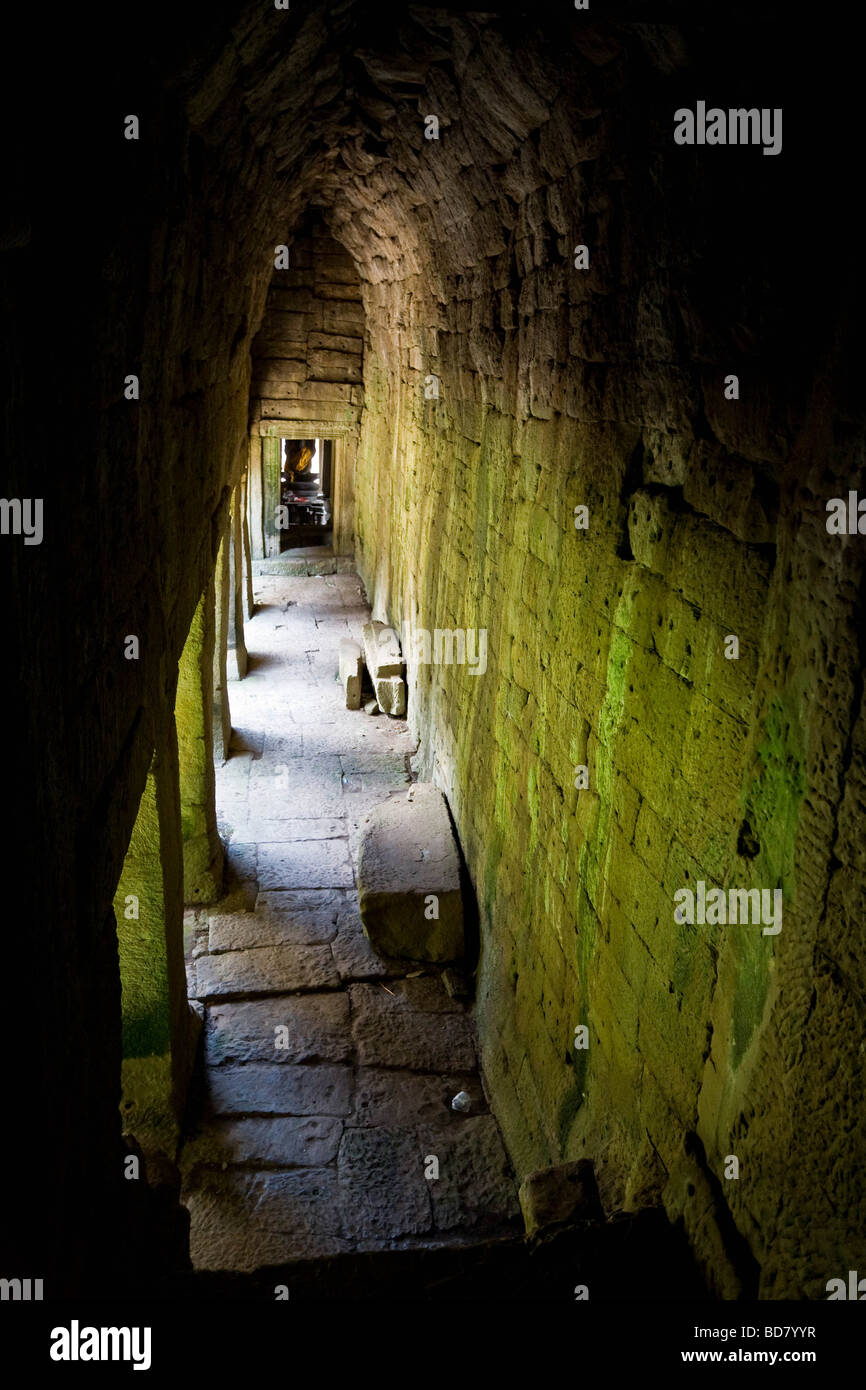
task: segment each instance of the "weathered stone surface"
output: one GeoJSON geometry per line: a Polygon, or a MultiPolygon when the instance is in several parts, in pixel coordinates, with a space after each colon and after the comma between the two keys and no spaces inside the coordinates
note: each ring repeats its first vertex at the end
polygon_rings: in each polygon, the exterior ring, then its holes
{"type": "Polygon", "coordinates": [[[312,816],[306,820],[271,818],[266,818],[251,815],[238,832],[260,844],[270,842],[303,842],[311,840],[329,840],[345,836],[346,830],[344,819],[335,816],[323,817],[312,816]]]}
{"type": "Polygon", "coordinates": [[[349,1244],[343,1238],[334,1169],[316,1168],[281,1174],[244,1172],[236,1169],[226,1173],[209,1173],[183,1197],[191,1216],[191,1256],[197,1269],[251,1271],[270,1264],[280,1264],[296,1259],[337,1254],[349,1244]]]}
{"type": "Polygon", "coordinates": [[[215,1167],[307,1167],[328,1164],[336,1157],[344,1121],[331,1117],[303,1117],[269,1116],[265,1117],[212,1119],[194,1138],[186,1141],[182,1153],[183,1170],[188,1174],[200,1165],[215,1167]]]}
{"type": "Polygon", "coordinates": [[[380,621],[370,621],[363,626],[364,655],[367,668],[373,683],[388,677],[401,677],[404,671],[399,639],[395,631],[380,621]]]}
{"type": "Polygon", "coordinates": [[[476,1064],[471,1022],[466,1015],[440,1012],[425,1013],[415,1009],[406,997],[391,993],[378,984],[352,984],[349,989],[352,1007],[352,1033],[362,1065],[403,1067],[421,1071],[472,1071],[476,1064]]]}
{"type": "Polygon", "coordinates": [[[202,956],[196,963],[197,993],[199,999],[217,998],[257,993],[280,994],[295,991],[336,987],[339,980],[328,945],[287,945],[230,951],[217,955],[202,956]]]}
{"type": "Polygon", "coordinates": [[[325,944],[335,937],[338,909],[336,905],[319,910],[313,907],[292,908],[279,902],[281,898],[294,895],[276,893],[259,895],[254,911],[214,915],[209,918],[209,949],[213,954],[265,946],[325,944]]]}
{"type": "Polygon", "coordinates": [[[339,1191],[345,1229],[356,1240],[391,1240],[401,1236],[421,1234],[431,1228],[431,1207],[418,1146],[413,1134],[401,1128],[380,1128],[344,1130],[338,1157],[339,1191]]]}
{"type": "Polygon", "coordinates": [[[481,1115],[464,1119],[460,1124],[446,1127],[422,1125],[417,1134],[423,1157],[436,1156],[439,1164],[439,1179],[429,1183],[436,1230],[453,1230],[514,1221],[520,1211],[516,1184],[497,1124],[493,1116],[481,1115]]]}
{"type": "Polygon", "coordinates": [[[384,954],[408,959],[442,961],[459,958],[463,951],[463,913],[458,853],[443,794],[431,785],[418,783],[412,789],[412,799],[395,798],[374,810],[365,826],[358,862],[358,885],[362,922],[373,947],[384,954]]]}
{"type": "Polygon", "coordinates": [[[387,676],[374,678],[374,686],[378,705],[382,712],[395,717],[403,717],[406,712],[406,688],[404,680],[398,676],[387,676]]]}
{"type": "Polygon", "coordinates": [[[362,678],[362,658],[360,645],[348,638],[344,638],[340,640],[339,655],[339,676],[344,689],[346,708],[354,710],[360,710],[362,678]]]}
{"type": "Polygon", "coordinates": [[[352,868],[345,839],[269,843],[261,844],[258,849],[258,882],[261,890],[317,888],[351,888],[353,884],[352,868]]]}
{"type": "MultiPolygon", "coordinates": [[[[329,435],[334,425],[342,431],[348,424],[357,427],[361,403],[351,397],[352,384],[362,381],[363,341],[357,330],[363,327],[358,272],[353,262],[318,219],[310,222],[303,232],[293,238],[290,255],[293,266],[297,261],[309,262],[302,271],[274,269],[263,321],[252,346],[253,368],[253,390],[261,416],[277,420],[302,420],[305,435],[329,435]]],[[[318,563],[318,573],[335,573],[335,561],[318,563]]]]}
{"type": "Polygon", "coordinates": [[[398,1125],[411,1126],[422,1123],[447,1127],[464,1121],[450,1109],[451,1098],[461,1089],[466,1090],[472,1100],[472,1115],[481,1116],[487,1109],[482,1086],[477,1077],[466,1074],[420,1074],[412,1071],[361,1066],[357,1073],[353,1115],[348,1123],[352,1126],[398,1125]]]}
{"type": "Polygon", "coordinates": [[[257,905],[255,912],[235,912],[225,916],[210,917],[209,950],[217,955],[222,951],[243,951],[252,947],[268,947],[280,945],[318,945],[330,941],[336,936],[336,912],[311,912],[298,909],[293,912],[268,912],[257,905]]]}
{"type": "Polygon", "coordinates": [[[352,1069],[347,1066],[326,1064],[310,1065],[274,1065],[252,1062],[244,1065],[225,1065],[209,1069],[207,1077],[207,1096],[212,1112],[217,1115],[293,1115],[348,1116],[352,1107],[352,1069]]]}
{"type": "Polygon", "coordinates": [[[580,1221],[603,1221],[604,1217],[592,1164],[589,1160],[582,1159],[575,1162],[558,1165],[527,1174],[519,1188],[519,1198],[527,1235],[532,1236],[580,1221]]]}
{"type": "Polygon", "coordinates": [[[209,1009],[205,1038],[206,1064],[212,1066],[232,1062],[262,1061],[286,1064],[316,1061],[344,1061],[350,1057],[352,1050],[349,1026],[349,1001],[345,994],[310,994],[301,996],[280,996],[257,1001],[213,1006],[209,1009]]]}
{"type": "Polygon", "coordinates": [[[331,943],[332,953],[335,965],[343,982],[377,978],[392,974],[401,967],[399,962],[391,962],[375,952],[363,930],[358,911],[354,909],[340,915],[337,934],[331,943]]]}

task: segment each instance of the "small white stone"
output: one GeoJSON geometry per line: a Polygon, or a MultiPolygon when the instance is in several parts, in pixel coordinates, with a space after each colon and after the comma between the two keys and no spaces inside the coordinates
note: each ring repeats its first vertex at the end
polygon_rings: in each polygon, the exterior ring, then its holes
{"type": "Polygon", "coordinates": [[[467,1113],[471,1107],[471,1099],[468,1093],[464,1091],[460,1091],[452,1100],[451,1105],[452,1110],[463,1113],[467,1113]]]}

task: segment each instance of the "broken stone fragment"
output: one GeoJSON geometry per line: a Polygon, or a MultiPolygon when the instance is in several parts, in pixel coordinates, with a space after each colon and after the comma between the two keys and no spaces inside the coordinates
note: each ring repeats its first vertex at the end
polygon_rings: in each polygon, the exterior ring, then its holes
{"type": "Polygon", "coordinates": [[[531,1172],[525,1177],[519,1189],[519,1198],[527,1236],[532,1237],[581,1221],[601,1221],[605,1219],[598,1192],[592,1164],[587,1158],[531,1172]]]}
{"type": "Polygon", "coordinates": [[[339,647],[339,673],[345,696],[346,708],[353,710],[360,710],[362,675],[362,658],[360,646],[349,638],[342,638],[339,647]]]}
{"type": "Polygon", "coordinates": [[[368,715],[378,715],[380,712],[380,707],[376,699],[373,699],[366,702],[364,706],[364,712],[368,715]]]}
{"type": "Polygon", "coordinates": [[[406,712],[406,688],[405,683],[400,676],[390,676],[373,680],[378,704],[382,711],[394,717],[403,717],[406,712]]]}
{"type": "Polygon", "coordinates": [[[371,621],[363,626],[363,636],[365,660],[371,679],[375,685],[380,678],[402,676],[403,666],[399,639],[395,631],[380,621],[371,621]]]}
{"type": "Polygon", "coordinates": [[[445,961],[461,959],[464,950],[463,917],[459,855],[444,796],[434,785],[417,783],[413,800],[399,797],[374,809],[364,826],[358,861],[358,886],[362,926],[372,946],[381,956],[422,961],[445,961]]]}

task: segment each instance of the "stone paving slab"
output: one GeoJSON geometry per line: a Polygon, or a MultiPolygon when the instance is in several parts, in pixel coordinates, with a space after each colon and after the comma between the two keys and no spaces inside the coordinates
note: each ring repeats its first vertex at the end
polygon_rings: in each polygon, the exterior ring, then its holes
{"type": "Polygon", "coordinates": [[[317,727],[315,735],[317,745],[324,750],[333,751],[338,754],[344,754],[349,748],[356,748],[360,750],[394,748],[393,738],[396,733],[401,735],[399,746],[401,752],[413,753],[416,745],[403,721],[387,719],[383,716],[371,717],[364,713],[363,708],[357,712],[344,711],[346,718],[354,721],[354,726],[347,729],[345,722],[339,721],[317,727]]]}
{"type": "Polygon", "coordinates": [[[337,1166],[340,1197],[344,1223],[347,1234],[356,1239],[372,1238],[391,1239],[428,1232],[432,1225],[431,1202],[416,1139],[412,1132],[401,1128],[380,1127],[373,1129],[346,1130],[341,1141],[337,1166]]]}
{"type": "Polygon", "coordinates": [[[225,1174],[209,1175],[207,1182],[185,1192],[184,1200],[191,1214],[191,1256],[196,1269],[249,1271],[302,1258],[333,1255],[352,1248],[350,1242],[340,1237],[341,1221],[335,1174],[331,1168],[319,1168],[278,1175],[284,1180],[278,1189],[267,1185],[269,1175],[234,1169],[225,1174]]]}
{"type": "Polygon", "coordinates": [[[263,818],[252,812],[246,821],[236,827],[236,838],[245,838],[258,844],[272,842],[299,842],[340,838],[347,836],[345,817],[313,817],[304,821],[293,818],[263,818]]]}
{"type": "Polygon", "coordinates": [[[347,1122],[348,1127],[366,1127],[384,1125],[412,1127],[422,1123],[448,1128],[467,1124],[467,1116],[451,1110],[451,1101],[458,1092],[466,1090],[471,1102],[471,1115],[482,1115],[488,1109],[479,1077],[475,1073],[423,1074],[406,1070],[382,1069],[361,1066],[357,1071],[353,1115],[347,1122]]]}
{"type": "Polygon", "coordinates": [[[352,1110],[353,1071],[350,1066],[331,1064],[307,1065],[248,1063],[207,1068],[207,1088],[210,1111],[217,1115],[277,1115],[348,1116],[352,1110]]]}
{"type": "Polygon", "coordinates": [[[346,838],[288,843],[267,843],[258,846],[258,867],[257,874],[260,890],[315,888],[351,888],[354,882],[353,871],[346,838]]]}
{"type": "MultiPolygon", "coordinates": [[[[335,782],[339,783],[342,771],[340,755],[325,755],[318,753],[312,755],[308,754],[302,758],[291,757],[286,760],[286,781],[290,787],[305,785],[316,790],[324,788],[335,782]]],[[[268,756],[252,763],[249,776],[250,794],[254,793],[255,785],[274,779],[281,760],[279,753],[274,754],[269,750],[268,756]]]]}
{"type": "Polygon", "coordinates": [[[371,805],[377,804],[392,795],[407,790],[411,780],[404,768],[396,771],[387,768],[362,772],[356,771],[346,771],[343,775],[344,796],[352,796],[360,794],[366,797],[371,805]]]}
{"type": "Polygon", "coordinates": [[[238,950],[200,957],[196,963],[199,999],[212,999],[260,993],[280,994],[298,990],[328,989],[338,986],[340,981],[328,944],[314,945],[285,945],[238,950]]]}
{"type": "MultiPolygon", "coordinates": [[[[263,778],[251,786],[247,804],[246,820],[287,820],[297,818],[298,808],[307,805],[315,808],[318,817],[343,817],[346,813],[344,802],[344,788],[341,775],[334,779],[325,787],[293,780],[287,781],[273,767],[268,779],[263,778]]],[[[291,764],[285,763],[282,767],[287,768],[291,764]]]]}
{"type": "Polygon", "coordinates": [[[364,747],[356,751],[350,750],[342,755],[340,760],[344,774],[375,774],[392,777],[395,784],[406,779],[405,754],[387,749],[368,749],[364,747]]]}
{"type": "Polygon", "coordinates": [[[258,1199],[254,1213],[254,1222],[261,1228],[289,1235],[297,1251],[293,1258],[297,1258],[311,1248],[317,1248],[323,1239],[332,1239],[343,1234],[336,1172],[326,1167],[283,1173],[269,1173],[262,1175],[258,1185],[258,1199]]]}
{"type": "Polygon", "coordinates": [[[352,1008],[352,1029],[359,1061],[363,1065],[400,1067],[418,1071],[473,1071],[477,1065],[471,1024],[466,1015],[416,1011],[404,996],[388,992],[381,984],[362,984],[349,985],[352,1008]]]}
{"type": "Polygon", "coordinates": [[[279,904],[279,898],[290,894],[258,894],[253,911],[214,915],[209,918],[209,948],[212,953],[268,946],[300,944],[323,944],[332,941],[337,932],[338,907],[308,908],[279,904]]]}
{"type": "Polygon", "coordinates": [[[261,1168],[312,1167],[331,1163],[335,1160],[343,1130],[343,1120],[334,1117],[308,1116],[303,1117],[270,1116],[249,1118],[215,1118],[201,1128],[199,1133],[185,1143],[181,1156],[181,1169],[188,1175],[201,1165],[222,1169],[224,1165],[261,1168]]]}
{"type": "MultiPolygon", "coordinates": [[[[253,841],[258,845],[273,841],[336,840],[346,833],[346,821],[344,816],[317,816],[303,822],[288,816],[261,816],[258,811],[247,806],[245,816],[236,815],[232,825],[232,840],[253,841]]],[[[293,809],[287,802],[280,802],[278,810],[293,809]]]]}
{"type": "Polygon", "coordinates": [[[520,1210],[514,1179],[495,1119],[490,1114],[466,1119],[458,1126],[420,1126],[418,1132],[419,1150],[423,1156],[436,1156],[439,1164],[439,1178],[429,1183],[436,1229],[451,1230],[520,1220],[520,1210]]]}
{"type": "Polygon", "coordinates": [[[353,1050],[349,1024],[349,1001],[344,992],[271,997],[263,1000],[213,1006],[209,1009],[205,1031],[205,1062],[208,1067],[227,1063],[256,1061],[283,1064],[322,1061],[342,1062],[351,1058],[353,1050]]]}
{"type": "Polygon", "coordinates": [[[287,733],[287,722],[283,714],[280,718],[281,734],[266,732],[264,736],[262,759],[277,763],[288,762],[303,756],[303,735],[300,729],[287,733]]]}

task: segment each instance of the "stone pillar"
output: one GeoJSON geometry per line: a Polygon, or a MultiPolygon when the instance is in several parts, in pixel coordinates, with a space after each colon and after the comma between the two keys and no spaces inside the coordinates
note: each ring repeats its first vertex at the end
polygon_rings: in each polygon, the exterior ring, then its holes
{"type": "Polygon", "coordinates": [[[244,635],[243,572],[243,548],[241,498],[241,486],[236,486],[232,494],[230,509],[229,555],[229,598],[227,644],[227,669],[229,679],[238,680],[245,678],[247,667],[247,654],[244,635]]]}
{"type": "Polygon", "coordinates": [[[265,557],[279,557],[280,551],[280,532],[277,526],[277,509],[280,504],[280,475],[281,441],[279,437],[264,437],[262,441],[263,511],[263,522],[265,557]]]}
{"type": "Polygon", "coordinates": [[[167,723],[145,784],[115,900],[122,993],[122,1092],[121,1111],[124,1128],[132,1132],[146,1152],[161,1151],[173,1158],[193,1064],[199,1021],[189,1007],[183,953],[183,867],[177,744],[172,718],[167,723]]]}
{"type": "Polygon", "coordinates": [[[264,511],[262,461],[262,440],[258,433],[253,433],[250,438],[249,471],[249,517],[251,552],[253,560],[264,558],[265,548],[263,523],[264,511]]]}
{"type": "Polygon", "coordinates": [[[215,638],[213,675],[214,695],[214,756],[222,763],[228,759],[231,736],[231,719],[227,681],[228,628],[230,609],[230,563],[229,556],[231,537],[229,526],[221,539],[215,570],[214,585],[215,638]]]}
{"type": "Polygon", "coordinates": [[[181,824],[183,843],[183,901],[191,905],[216,902],[222,892],[223,849],[217,828],[215,803],[214,750],[214,582],[212,578],[196,610],[180,661],[175,711],[179,755],[181,824]]]}
{"type": "Polygon", "coordinates": [[[332,494],[333,528],[332,547],[335,555],[351,556],[354,551],[354,475],[358,444],[358,435],[351,433],[334,440],[332,460],[332,494]]]}
{"type": "Polygon", "coordinates": [[[241,525],[243,549],[243,566],[244,582],[243,586],[244,616],[247,621],[251,619],[255,610],[253,586],[249,510],[250,497],[249,480],[249,470],[245,470],[241,485],[241,525]]]}

